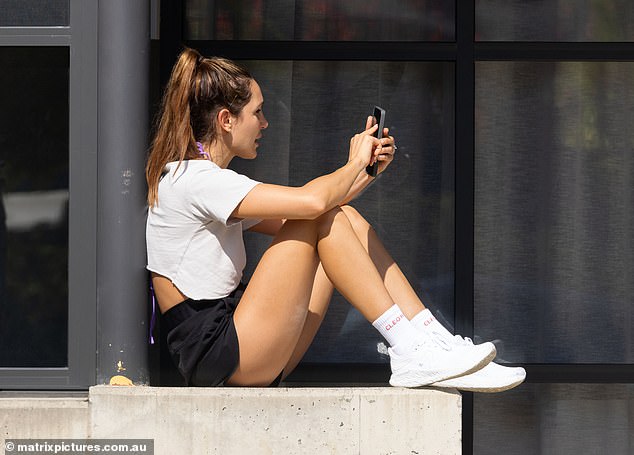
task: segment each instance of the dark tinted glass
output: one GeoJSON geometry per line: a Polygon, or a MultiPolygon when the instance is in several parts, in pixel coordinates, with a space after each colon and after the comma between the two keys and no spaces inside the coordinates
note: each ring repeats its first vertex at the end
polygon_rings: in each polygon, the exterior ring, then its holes
{"type": "Polygon", "coordinates": [[[69,48],[0,47],[0,162],[0,191],[2,195],[0,209],[0,367],[22,367],[67,366],[68,272],[69,80],[69,48]]]}
{"type": "MultiPolygon", "coordinates": [[[[368,218],[419,294],[439,318],[453,322],[454,223],[454,67],[451,63],[311,62],[254,62],[245,62],[261,85],[265,100],[264,111],[270,124],[264,135],[257,160],[236,162],[234,167],[261,181],[301,186],[310,179],[334,170],[347,161],[350,136],[363,129],[375,103],[387,109],[386,123],[398,144],[397,158],[390,168],[353,204],[368,218]]],[[[305,359],[310,362],[386,362],[377,352],[377,343],[383,341],[376,330],[338,295],[334,299],[323,326],[305,359]]],[[[255,267],[257,254],[271,242],[254,234],[247,241],[251,256],[249,267],[255,267]]]]}
{"type": "Polygon", "coordinates": [[[503,454],[523,455],[546,454],[568,455],[585,454],[630,454],[634,445],[634,421],[631,417],[634,410],[634,384],[524,384],[518,388],[501,394],[474,394],[474,455],[503,454]]]}
{"type": "Polygon", "coordinates": [[[70,0],[0,0],[0,26],[65,26],[69,25],[70,10],[70,0]]]}
{"type": "Polygon", "coordinates": [[[634,102],[634,62],[479,62],[476,66],[475,255],[475,334],[487,339],[498,339],[499,359],[514,362],[544,363],[634,363],[634,308],[634,163],[634,132],[631,106],[634,102]]]}
{"type": "Polygon", "coordinates": [[[476,39],[484,41],[555,41],[589,42],[634,41],[634,2],[629,0],[479,0],[476,3],[476,39]]]}
{"type": "Polygon", "coordinates": [[[439,0],[376,0],[372,1],[352,0],[343,1],[329,0],[285,0],[242,1],[224,0],[211,2],[204,0],[187,0],[185,4],[186,39],[251,40],[345,41],[453,41],[455,34],[455,3],[439,0]]]}

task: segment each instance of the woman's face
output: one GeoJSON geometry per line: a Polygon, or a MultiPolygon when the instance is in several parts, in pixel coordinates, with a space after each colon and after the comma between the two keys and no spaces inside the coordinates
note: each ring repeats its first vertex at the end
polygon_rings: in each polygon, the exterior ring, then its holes
{"type": "Polygon", "coordinates": [[[248,104],[244,106],[238,117],[234,119],[234,124],[232,128],[232,148],[235,156],[246,159],[254,159],[257,155],[258,140],[262,137],[261,130],[268,128],[268,122],[265,117],[262,110],[263,102],[263,96],[260,88],[256,81],[252,79],[251,84],[251,98],[248,104]]]}

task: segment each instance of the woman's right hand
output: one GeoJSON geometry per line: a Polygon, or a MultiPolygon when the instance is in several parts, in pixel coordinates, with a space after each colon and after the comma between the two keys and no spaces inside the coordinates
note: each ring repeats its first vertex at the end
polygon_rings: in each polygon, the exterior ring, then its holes
{"type": "Polygon", "coordinates": [[[348,161],[357,161],[365,167],[369,164],[374,154],[374,150],[381,147],[381,143],[379,139],[373,136],[379,125],[373,125],[364,131],[353,136],[350,141],[349,157],[348,161]]]}

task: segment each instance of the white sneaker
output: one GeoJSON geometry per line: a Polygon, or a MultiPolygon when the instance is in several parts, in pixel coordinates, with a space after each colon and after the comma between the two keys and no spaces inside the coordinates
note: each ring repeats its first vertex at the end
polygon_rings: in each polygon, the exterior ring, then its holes
{"type": "MultiPolygon", "coordinates": [[[[499,392],[511,389],[519,385],[525,380],[526,372],[523,367],[507,367],[491,362],[483,368],[473,373],[433,383],[431,386],[445,388],[454,388],[465,391],[490,393],[499,392]]],[[[473,346],[472,341],[468,338],[463,338],[457,335],[453,337],[453,344],[457,346],[473,346]]]]}
{"type": "Polygon", "coordinates": [[[475,372],[485,367],[496,355],[495,346],[491,343],[484,343],[479,345],[465,344],[440,343],[427,336],[423,335],[405,354],[397,355],[392,348],[388,348],[392,373],[390,380],[390,385],[404,387],[420,387],[475,372]]]}

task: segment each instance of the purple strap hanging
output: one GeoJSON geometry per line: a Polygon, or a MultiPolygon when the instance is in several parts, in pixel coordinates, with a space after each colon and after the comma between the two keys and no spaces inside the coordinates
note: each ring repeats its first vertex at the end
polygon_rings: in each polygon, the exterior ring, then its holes
{"type": "Polygon", "coordinates": [[[156,321],[156,301],[154,291],[152,285],[150,281],[150,288],[152,303],[152,312],[149,331],[149,342],[152,346],[155,342],[153,335],[154,330],[156,321]]]}

